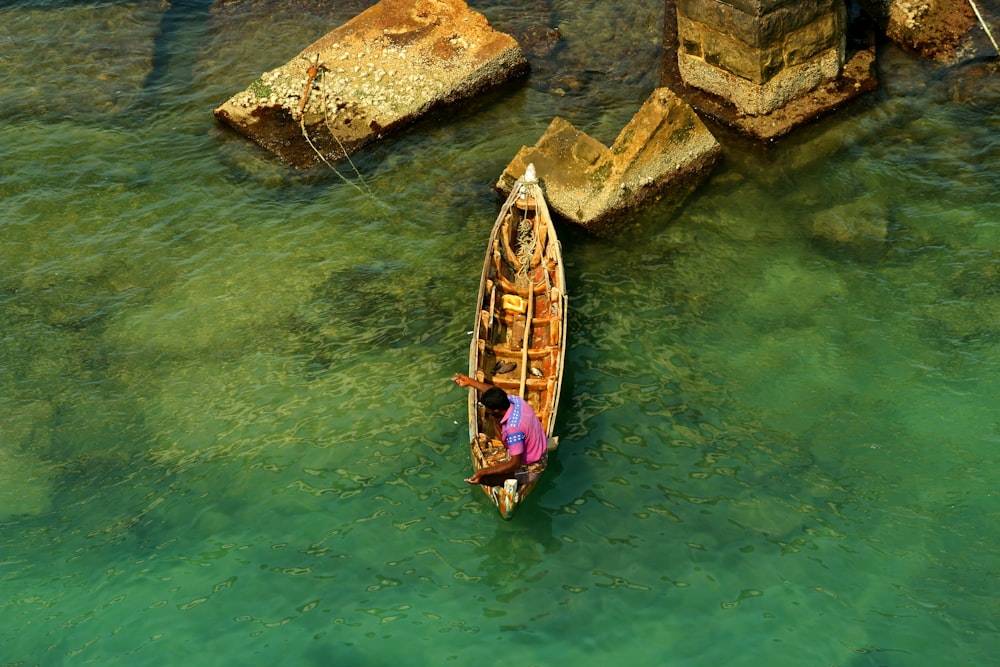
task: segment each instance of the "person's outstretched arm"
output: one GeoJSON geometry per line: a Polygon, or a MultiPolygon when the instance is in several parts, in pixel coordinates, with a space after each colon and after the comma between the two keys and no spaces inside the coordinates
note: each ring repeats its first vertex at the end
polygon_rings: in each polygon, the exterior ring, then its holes
{"type": "Polygon", "coordinates": [[[464,374],[457,373],[451,378],[455,383],[462,387],[467,387],[472,386],[482,393],[494,386],[489,384],[478,381],[464,374]]]}

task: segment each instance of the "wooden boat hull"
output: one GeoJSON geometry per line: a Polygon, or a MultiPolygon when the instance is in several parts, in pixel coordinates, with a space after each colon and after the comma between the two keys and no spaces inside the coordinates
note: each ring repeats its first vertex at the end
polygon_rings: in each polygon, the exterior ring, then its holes
{"type": "MultiPolygon", "coordinates": [[[[540,184],[530,166],[526,176],[518,180],[504,204],[491,232],[479,288],[476,317],[470,352],[470,376],[481,382],[493,385],[527,400],[541,421],[551,449],[557,441],[553,434],[561,388],[566,346],[567,297],[561,249],[540,184]]],[[[504,460],[507,456],[496,424],[485,415],[476,390],[470,389],[468,408],[472,459],[475,469],[479,470],[504,460]]],[[[511,478],[502,486],[481,485],[505,519],[509,519],[537,482],[537,478],[522,484],[511,478]]]]}

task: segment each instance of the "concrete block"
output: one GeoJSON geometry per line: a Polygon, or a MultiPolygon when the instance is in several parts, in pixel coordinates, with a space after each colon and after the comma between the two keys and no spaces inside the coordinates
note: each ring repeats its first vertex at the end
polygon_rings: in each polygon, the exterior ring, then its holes
{"type": "MultiPolygon", "coordinates": [[[[785,68],[804,64],[813,57],[843,42],[846,9],[839,0],[800,1],[780,4],[763,13],[748,13],[722,0],[679,0],[676,11],[678,40],[687,55],[700,57],[708,64],[722,69],[758,85],[766,84],[785,68]]],[[[691,65],[687,71],[699,71],[697,65],[691,65]]],[[[689,84],[699,86],[694,79],[689,84]]],[[[704,73],[706,78],[716,78],[704,73]]]]}
{"type": "Polygon", "coordinates": [[[838,48],[830,49],[807,62],[782,69],[763,84],[758,84],[718,67],[713,66],[702,60],[678,54],[678,64],[681,75],[686,83],[725,99],[732,103],[740,113],[752,116],[766,115],[784,106],[796,98],[804,96],[824,82],[835,79],[840,71],[841,53],[838,48]]]}
{"type": "Polygon", "coordinates": [[[845,33],[837,15],[827,14],[807,25],[790,33],[784,41],[784,58],[786,66],[795,66],[806,62],[823,52],[835,47],[842,47],[845,41],[845,33]]]}
{"type": "Polygon", "coordinates": [[[708,174],[722,156],[721,146],[690,107],[667,88],[657,88],[651,95],[609,148],[577,129],[561,118],[555,118],[535,146],[522,148],[504,171],[495,188],[507,194],[528,163],[533,163],[545,189],[550,208],[561,216],[598,235],[609,235],[618,229],[625,213],[652,199],[667,198],[671,205],[679,205],[708,174]]]}
{"type": "Polygon", "coordinates": [[[706,0],[731,6],[739,11],[758,17],[786,6],[800,4],[803,0],[706,0]]]}
{"type": "Polygon", "coordinates": [[[789,133],[795,128],[831,112],[850,100],[876,88],[874,45],[854,46],[847,51],[847,22],[846,9],[841,0],[791,0],[770,5],[722,0],[665,0],[664,51],[661,85],[668,86],[703,115],[761,141],[770,142],[789,133]],[[700,31],[708,30],[703,25],[685,18],[680,6],[682,2],[688,5],[702,3],[717,5],[723,4],[746,13],[761,16],[762,30],[799,26],[787,32],[786,39],[824,14],[819,9],[833,16],[832,23],[844,34],[827,41],[823,50],[808,57],[810,47],[793,39],[782,42],[784,68],[765,83],[759,84],[706,62],[703,53],[696,53],[687,45],[685,31],[696,25],[700,31]],[[803,16],[815,16],[812,21],[801,23],[803,16]]]}
{"type": "Polygon", "coordinates": [[[781,71],[784,65],[784,57],[781,43],[764,48],[753,48],[722,33],[706,29],[703,33],[704,37],[703,50],[705,63],[718,67],[758,85],[764,84],[781,71]]]}

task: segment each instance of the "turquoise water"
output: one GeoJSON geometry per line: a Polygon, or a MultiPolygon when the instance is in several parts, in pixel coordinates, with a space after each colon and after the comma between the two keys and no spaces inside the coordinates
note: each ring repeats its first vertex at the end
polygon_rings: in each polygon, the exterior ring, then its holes
{"type": "Polygon", "coordinates": [[[370,665],[447,663],[605,665],[987,665],[1000,652],[997,459],[1000,346],[1000,125],[995,77],[982,79],[972,100],[958,94],[953,74],[885,47],[879,92],[763,153],[725,134],[726,160],[674,218],[653,204],[617,238],[601,240],[561,227],[571,297],[569,349],[559,428],[563,443],[525,508],[508,524],[462,479],[469,471],[464,395],[447,378],[465,367],[481,254],[499,203],[489,187],[521,144],[532,144],[557,114],[609,144],[657,83],[661,7],[624,9],[611,2],[554,2],[548,7],[476,4],[502,30],[559,25],[563,47],[534,61],[530,80],[356,156],[357,170],[294,172],[214,123],[211,108],[358,11],[367,3],[241,3],[216,12],[194,0],[186,4],[17,2],[0,7],[0,624],[0,665],[370,665]],[[830,218],[887,223],[888,241],[833,248],[813,239],[813,224],[830,218]]]}

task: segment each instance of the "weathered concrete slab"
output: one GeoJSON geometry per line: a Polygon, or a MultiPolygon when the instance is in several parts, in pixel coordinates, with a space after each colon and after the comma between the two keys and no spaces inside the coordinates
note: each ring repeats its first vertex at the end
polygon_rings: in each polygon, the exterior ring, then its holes
{"type": "Polygon", "coordinates": [[[652,199],[669,197],[672,204],[679,204],[710,172],[722,155],[721,147],[692,109],[667,88],[657,88],[609,148],[557,116],[534,147],[523,147],[507,167],[495,188],[507,194],[529,163],[533,163],[544,186],[549,205],[556,213],[598,235],[607,235],[614,232],[625,213],[652,199]]]}
{"type": "Polygon", "coordinates": [[[383,0],[317,41],[288,63],[267,73],[213,111],[219,120],[296,167],[311,167],[320,161],[317,151],[327,160],[339,159],[370,143],[404,127],[433,110],[462,101],[529,71],[523,51],[512,37],[492,29],[484,16],[470,9],[463,0],[383,0]]]}

